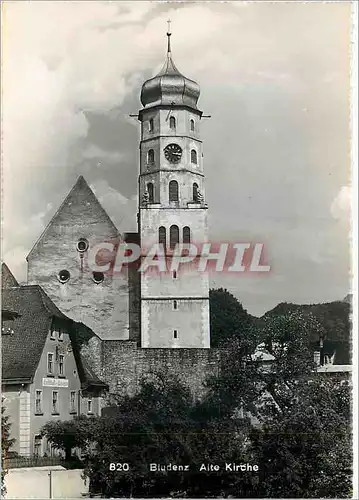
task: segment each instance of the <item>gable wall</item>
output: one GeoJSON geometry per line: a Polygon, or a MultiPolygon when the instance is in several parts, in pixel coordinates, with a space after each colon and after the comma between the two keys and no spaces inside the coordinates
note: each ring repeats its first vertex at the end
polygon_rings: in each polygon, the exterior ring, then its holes
{"type": "Polygon", "coordinates": [[[128,338],[129,311],[128,294],[128,283],[127,276],[123,273],[115,277],[105,276],[105,281],[97,285],[92,278],[92,272],[88,264],[88,251],[82,260],[76,247],[79,238],[86,238],[90,244],[90,248],[97,243],[117,238],[117,232],[109,219],[86,184],[81,184],[74,188],[28,257],[28,284],[40,284],[46,292],[63,313],[76,321],[83,322],[102,338],[121,339],[128,338]],[[57,276],[61,269],[67,269],[71,275],[70,280],[64,284],[60,283],[57,276]]]}

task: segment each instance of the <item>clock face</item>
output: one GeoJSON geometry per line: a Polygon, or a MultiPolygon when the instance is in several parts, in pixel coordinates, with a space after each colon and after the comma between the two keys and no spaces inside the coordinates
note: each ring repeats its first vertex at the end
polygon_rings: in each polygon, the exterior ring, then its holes
{"type": "Polygon", "coordinates": [[[182,148],[177,144],[173,143],[168,145],[167,145],[164,150],[165,157],[168,161],[172,163],[176,163],[180,161],[182,154],[182,148]]]}

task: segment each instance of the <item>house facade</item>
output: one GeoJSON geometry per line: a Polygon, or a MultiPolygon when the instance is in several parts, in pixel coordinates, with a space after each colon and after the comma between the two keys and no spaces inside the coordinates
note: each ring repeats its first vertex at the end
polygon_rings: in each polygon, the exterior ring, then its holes
{"type": "Polygon", "coordinates": [[[2,391],[3,403],[11,423],[11,437],[16,440],[12,450],[23,457],[51,455],[55,452],[40,434],[42,426],[48,421],[68,420],[77,415],[100,415],[103,396],[108,388],[93,372],[80,355],[81,340],[94,335],[92,331],[83,324],[74,322],[61,313],[38,284],[27,286],[15,286],[3,289],[3,309],[17,312],[17,317],[12,320],[10,329],[3,321],[2,342],[3,361],[2,366],[2,391]]]}

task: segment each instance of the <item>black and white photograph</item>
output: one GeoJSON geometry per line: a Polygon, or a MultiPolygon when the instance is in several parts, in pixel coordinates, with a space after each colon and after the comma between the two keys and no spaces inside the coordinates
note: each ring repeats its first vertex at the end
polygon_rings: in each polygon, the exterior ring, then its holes
{"type": "Polygon", "coordinates": [[[1,5],[1,467],[1,499],[160,498],[292,498],[358,498],[357,453],[357,138],[357,1],[118,1],[6,0],[1,5]]]}

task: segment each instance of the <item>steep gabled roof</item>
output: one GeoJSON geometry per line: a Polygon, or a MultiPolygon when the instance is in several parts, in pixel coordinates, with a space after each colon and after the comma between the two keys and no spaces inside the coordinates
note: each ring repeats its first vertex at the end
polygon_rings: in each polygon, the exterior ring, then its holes
{"type": "Polygon", "coordinates": [[[61,312],[39,285],[27,285],[3,289],[3,309],[15,311],[20,315],[12,322],[12,329],[14,333],[2,335],[2,379],[5,384],[14,381],[27,383],[33,380],[50,329],[55,319],[59,320],[68,327],[82,387],[87,387],[93,385],[107,387],[92,371],[88,369],[84,361],[81,357],[77,337],[90,338],[96,334],[84,324],[75,322],[61,312]]]}
{"type": "Polygon", "coordinates": [[[14,276],[6,264],[7,263],[2,263],[1,270],[1,284],[2,288],[6,288],[19,286],[19,284],[14,276]]]}
{"type": "Polygon", "coordinates": [[[98,200],[86,181],[83,176],[80,176],[73,187],[60,206],[34,245],[26,258],[28,260],[31,255],[38,246],[43,240],[52,226],[62,217],[71,223],[71,217],[73,214],[76,206],[81,206],[81,210],[85,215],[85,211],[89,209],[89,205],[91,205],[91,211],[97,213],[98,217],[106,221],[113,234],[111,236],[116,236],[119,234],[118,230],[109,216],[98,200]]]}

